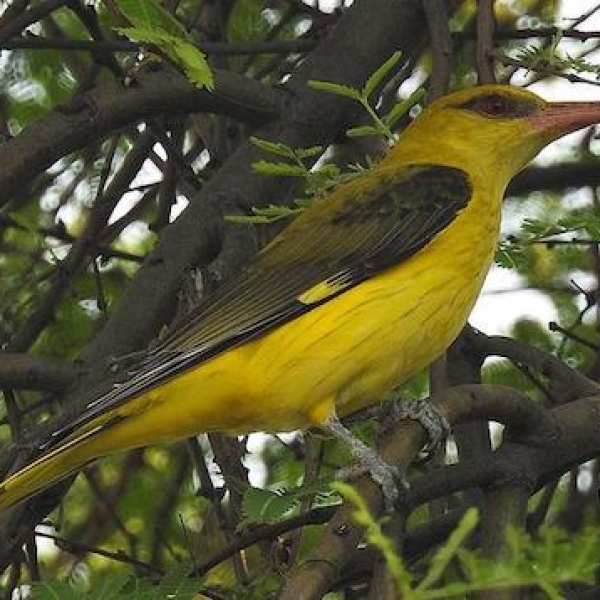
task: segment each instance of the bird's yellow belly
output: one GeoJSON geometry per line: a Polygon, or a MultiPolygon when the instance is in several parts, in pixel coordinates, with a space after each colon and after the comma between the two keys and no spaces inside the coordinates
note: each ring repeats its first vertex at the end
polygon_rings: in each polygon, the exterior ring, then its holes
{"type": "Polygon", "coordinates": [[[474,210],[472,206],[456,220],[471,220],[475,235],[468,239],[458,237],[461,227],[451,227],[438,236],[428,247],[397,267],[393,267],[259,338],[219,355],[145,395],[130,432],[123,431],[124,441],[132,432],[144,430],[140,422],[150,418],[157,438],[169,439],[211,430],[245,433],[258,430],[281,431],[304,428],[321,423],[334,411],[342,416],[382,399],[410,376],[436,359],[460,332],[476,299],[492,258],[500,214],[474,210]],[[145,410],[151,404],[154,410],[145,410]]]}
{"type": "Polygon", "coordinates": [[[486,245],[454,244],[451,254],[432,266],[425,251],[414,257],[408,270],[406,263],[364,283],[258,339],[215,358],[160,388],[158,403],[169,396],[169,412],[165,411],[164,430],[182,429],[182,421],[189,424],[190,433],[200,430],[224,430],[233,433],[243,433],[256,430],[279,431],[303,428],[323,422],[334,408],[341,416],[382,399],[410,376],[437,358],[460,332],[474,303],[490,263],[494,244],[488,241],[486,245]]]}
{"type": "Polygon", "coordinates": [[[0,499],[7,506],[53,479],[59,464],[61,473],[69,472],[95,457],[133,447],[195,435],[200,431],[220,430],[236,434],[254,431],[284,431],[322,424],[334,410],[342,415],[382,399],[409,376],[435,359],[460,331],[476,298],[490,259],[493,245],[487,248],[454,250],[451,257],[432,266],[423,252],[398,268],[393,268],[257,339],[216,357],[129,402],[89,424],[88,430],[119,417],[125,417],[102,432],[78,443],[73,452],[59,452],[54,460],[43,461],[27,472],[26,487],[19,487],[18,480],[4,486],[4,494],[0,499]]]}
{"type": "Polygon", "coordinates": [[[302,428],[324,420],[330,411],[332,400],[339,415],[347,414],[386,397],[397,386],[439,356],[461,330],[475,301],[488,265],[486,259],[484,264],[473,264],[474,269],[461,272],[449,264],[419,274],[420,283],[417,290],[413,280],[414,270],[407,278],[405,269],[390,272],[361,285],[302,317],[293,326],[285,326],[256,344],[248,363],[248,377],[255,377],[256,393],[260,398],[261,414],[256,416],[265,428],[265,408],[270,409],[272,417],[270,427],[274,430],[302,428]]]}

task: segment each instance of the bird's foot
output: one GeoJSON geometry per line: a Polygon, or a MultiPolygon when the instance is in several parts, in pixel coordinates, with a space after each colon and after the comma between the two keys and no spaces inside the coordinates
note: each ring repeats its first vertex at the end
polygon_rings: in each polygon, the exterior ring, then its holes
{"type": "Polygon", "coordinates": [[[358,464],[339,470],[337,476],[343,479],[351,479],[367,473],[381,489],[384,501],[384,508],[386,512],[391,514],[399,506],[406,506],[408,498],[409,487],[403,472],[399,469],[387,463],[371,448],[352,434],[349,430],[344,427],[337,418],[331,418],[325,427],[335,438],[343,442],[350,450],[358,464]]]}
{"type": "Polygon", "coordinates": [[[355,454],[356,464],[337,470],[336,477],[343,480],[352,480],[366,474],[380,487],[384,502],[384,510],[386,514],[391,514],[399,507],[405,507],[408,503],[410,488],[403,471],[385,462],[373,451],[359,456],[355,454]]]}
{"type": "MultiPolygon", "coordinates": [[[[418,421],[428,434],[428,441],[422,450],[422,460],[427,460],[446,440],[451,432],[451,428],[450,424],[443,413],[433,404],[427,401],[409,401],[398,400],[387,403],[388,416],[394,424],[406,419],[418,421]]],[[[382,431],[385,432],[387,426],[383,425],[382,431]]],[[[387,421],[384,418],[383,423],[387,421]]]]}

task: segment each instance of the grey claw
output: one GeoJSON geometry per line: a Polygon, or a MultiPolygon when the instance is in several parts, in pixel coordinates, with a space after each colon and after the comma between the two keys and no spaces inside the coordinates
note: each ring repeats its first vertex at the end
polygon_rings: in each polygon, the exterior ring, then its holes
{"type": "Polygon", "coordinates": [[[349,447],[358,464],[353,467],[344,469],[338,472],[338,476],[344,478],[355,477],[365,473],[369,473],[374,482],[380,486],[384,500],[385,512],[392,513],[396,507],[406,505],[409,487],[403,472],[399,469],[385,462],[375,451],[353,435],[337,419],[331,418],[327,425],[327,429],[336,437],[349,447]]]}
{"type": "Polygon", "coordinates": [[[341,479],[347,480],[354,479],[367,473],[375,483],[380,487],[384,501],[384,509],[387,514],[392,514],[397,507],[406,505],[410,488],[404,473],[399,469],[387,463],[378,455],[374,452],[370,452],[360,456],[358,464],[343,468],[337,471],[336,476],[341,479]]]}
{"type": "Polygon", "coordinates": [[[426,431],[428,435],[428,441],[423,450],[426,459],[430,458],[433,453],[437,449],[445,442],[451,431],[451,426],[445,416],[436,406],[429,402],[425,401],[393,401],[391,408],[391,416],[395,422],[408,419],[418,421],[426,431]]]}

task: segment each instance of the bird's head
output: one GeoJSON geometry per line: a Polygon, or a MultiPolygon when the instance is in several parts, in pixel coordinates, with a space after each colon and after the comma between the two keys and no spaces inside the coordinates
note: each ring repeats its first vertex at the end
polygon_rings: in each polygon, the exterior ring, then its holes
{"type": "Polygon", "coordinates": [[[493,173],[507,182],[550,142],[568,133],[600,121],[600,102],[576,102],[560,103],[548,102],[530,91],[503,85],[484,85],[450,94],[435,101],[407,128],[398,145],[398,154],[394,149],[389,157],[393,160],[437,160],[460,168],[479,169],[484,175],[493,173]]]}

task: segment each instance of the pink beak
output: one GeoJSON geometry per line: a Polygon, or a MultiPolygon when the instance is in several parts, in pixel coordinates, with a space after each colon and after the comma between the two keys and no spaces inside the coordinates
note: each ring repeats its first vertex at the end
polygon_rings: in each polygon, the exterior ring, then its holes
{"type": "Polygon", "coordinates": [[[525,118],[534,128],[541,131],[545,131],[557,137],[600,122],[600,102],[565,102],[563,103],[550,103],[535,113],[530,115],[525,118]]]}

